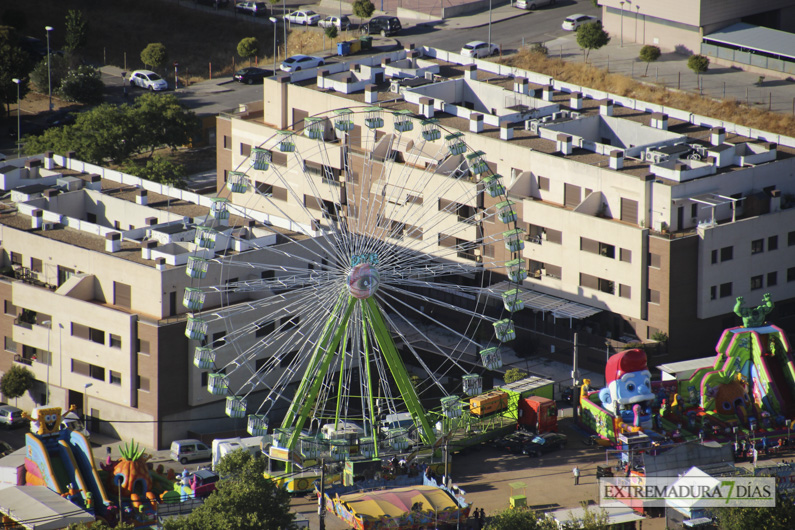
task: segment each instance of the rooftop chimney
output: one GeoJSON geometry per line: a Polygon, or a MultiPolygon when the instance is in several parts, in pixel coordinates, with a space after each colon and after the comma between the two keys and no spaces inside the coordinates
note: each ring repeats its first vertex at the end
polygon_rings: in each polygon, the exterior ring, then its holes
{"type": "Polygon", "coordinates": [[[483,114],[477,113],[470,113],[470,124],[469,131],[475,133],[479,133],[483,131],[484,123],[484,118],[483,114]]]}
{"type": "Polygon", "coordinates": [[[618,170],[623,168],[624,160],[624,152],[620,150],[614,150],[610,152],[609,165],[610,169],[618,170]]]}
{"type": "Polygon", "coordinates": [[[142,259],[151,260],[151,255],[152,249],[157,246],[157,241],[152,239],[148,239],[141,242],[141,253],[142,259]]]}
{"type": "Polygon", "coordinates": [[[55,197],[59,194],[59,190],[52,188],[50,188],[45,190],[44,189],[43,196],[48,199],[51,199],[55,197]]]}
{"type": "Polygon", "coordinates": [[[42,165],[42,161],[39,159],[28,159],[25,161],[25,165],[28,170],[28,174],[31,179],[35,178],[39,178],[40,175],[39,170],[42,165]]]}
{"type": "Polygon", "coordinates": [[[105,251],[112,253],[117,252],[121,250],[121,234],[118,232],[111,232],[106,234],[106,244],[105,251]]]}
{"type": "Polygon", "coordinates": [[[660,112],[656,112],[652,114],[650,123],[651,127],[662,130],[668,130],[668,115],[660,112]]]}
{"type": "Polygon", "coordinates": [[[500,124],[500,139],[505,140],[509,140],[513,138],[514,131],[512,127],[510,122],[507,121],[500,124]]]}
{"type": "Polygon", "coordinates": [[[567,134],[559,133],[557,136],[557,150],[559,151],[564,155],[570,155],[572,152],[572,136],[567,134]]]}
{"type": "Polygon", "coordinates": [[[524,77],[516,77],[514,80],[514,92],[524,94],[528,94],[528,90],[529,86],[528,83],[528,79],[524,77]]]}
{"type": "Polygon", "coordinates": [[[554,92],[554,88],[552,85],[548,85],[543,87],[542,99],[546,101],[552,101],[553,99],[554,92]]]}
{"type": "Polygon", "coordinates": [[[426,97],[419,97],[420,114],[429,119],[434,117],[434,99],[426,97]]]}
{"type": "Polygon", "coordinates": [[[148,201],[148,194],[147,190],[143,189],[138,189],[135,194],[136,204],[143,205],[147,205],[148,201]]]}
{"type": "Polygon", "coordinates": [[[42,227],[43,210],[39,209],[34,209],[31,213],[31,229],[38,229],[42,227]]]}
{"type": "Polygon", "coordinates": [[[145,218],[145,226],[154,226],[158,224],[158,219],[155,217],[147,217],[149,218],[145,218]]]}
{"type": "Polygon", "coordinates": [[[477,66],[474,64],[464,65],[465,77],[466,79],[473,80],[477,80],[477,66]]]}
{"type": "Polygon", "coordinates": [[[613,101],[610,99],[606,99],[601,102],[600,107],[600,115],[607,116],[613,116],[613,101]]]}
{"type": "Polygon", "coordinates": [[[329,74],[329,70],[325,69],[319,69],[317,73],[317,86],[320,90],[325,88],[325,79],[329,74]]]}
{"type": "Polygon", "coordinates": [[[51,170],[55,168],[54,153],[53,151],[46,151],[44,154],[44,167],[47,169],[51,170]]]}
{"type": "Polygon", "coordinates": [[[391,63],[391,59],[387,57],[388,58],[382,58],[381,62],[381,66],[385,68],[386,67],[391,63]]]}
{"type": "Polygon", "coordinates": [[[166,267],[165,258],[161,257],[159,257],[155,259],[155,266],[156,270],[161,271],[165,270],[166,267]]]}
{"type": "Polygon", "coordinates": [[[378,98],[377,85],[373,84],[369,84],[365,86],[365,103],[374,104],[378,102],[378,98]]]}
{"type": "Polygon", "coordinates": [[[722,127],[715,127],[710,130],[710,141],[713,146],[717,146],[723,144],[725,141],[725,129],[722,127]]]}
{"type": "Polygon", "coordinates": [[[92,174],[87,177],[87,182],[86,187],[91,190],[97,191],[101,191],[101,176],[97,174],[92,174]]]}
{"type": "Polygon", "coordinates": [[[570,106],[572,110],[582,110],[582,92],[572,92],[570,95],[570,106]]]}

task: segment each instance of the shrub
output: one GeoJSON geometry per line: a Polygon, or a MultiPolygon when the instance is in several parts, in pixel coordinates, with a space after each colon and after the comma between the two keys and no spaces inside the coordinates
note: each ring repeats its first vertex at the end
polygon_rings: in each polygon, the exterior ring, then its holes
{"type": "Polygon", "coordinates": [[[331,26],[325,28],[324,32],[327,37],[332,40],[336,38],[338,34],[338,31],[336,26],[335,25],[331,25],[331,26]]]}
{"type": "Polygon", "coordinates": [[[51,61],[51,65],[49,75],[51,78],[51,86],[48,80],[48,71],[47,58],[42,59],[34,68],[30,75],[30,79],[38,91],[42,93],[47,93],[50,86],[56,91],[69,71],[69,60],[66,56],[50,55],[51,61]]]}
{"type": "Polygon", "coordinates": [[[516,368],[509,368],[506,372],[503,378],[506,384],[509,384],[527,377],[528,373],[523,370],[516,368]]]}
{"type": "Polygon", "coordinates": [[[32,387],[35,381],[35,375],[29,369],[14,364],[0,379],[0,390],[8,399],[14,399],[22,396],[32,387]]]}
{"type": "Polygon", "coordinates": [[[91,66],[84,65],[70,71],[63,80],[60,87],[59,92],[63,98],[69,101],[91,104],[96,104],[101,102],[103,98],[104,84],[101,79],[101,74],[99,70],[91,66]]]}
{"type": "Polygon", "coordinates": [[[698,54],[694,54],[689,57],[687,63],[688,68],[698,75],[699,75],[707,71],[710,63],[710,61],[708,57],[698,54]]]}
{"type": "Polygon", "coordinates": [[[530,52],[535,53],[541,54],[545,56],[549,55],[549,51],[548,49],[543,43],[539,42],[537,42],[530,46],[530,52]]]}
{"type": "Polygon", "coordinates": [[[149,66],[153,68],[158,68],[164,66],[167,60],[167,51],[165,47],[162,43],[150,43],[141,53],[141,60],[145,66],[149,66]]]}
{"type": "Polygon", "coordinates": [[[639,53],[639,57],[642,61],[646,62],[646,70],[643,75],[646,76],[648,72],[649,63],[657,61],[661,55],[661,51],[659,47],[650,45],[646,45],[641,48],[639,53]]]}

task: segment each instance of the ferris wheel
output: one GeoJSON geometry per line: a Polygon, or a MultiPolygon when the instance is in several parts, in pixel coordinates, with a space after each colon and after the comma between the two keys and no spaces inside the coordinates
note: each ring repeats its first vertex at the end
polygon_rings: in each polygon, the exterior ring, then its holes
{"type": "Polygon", "coordinates": [[[183,301],[189,312],[186,335],[195,342],[194,366],[209,372],[207,388],[213,394],[226,396],[226,414],[245,419],[251,435],[265,435],[272,429],[274,446],[307,454],[325,450],[317,443],[322,434],[346,431],[344,438],[331,436],[327,446],[336,457],[345,457],[353,442],[362,455],[405,448],[413,435],[418,443],[431,444],[439,437],[433,426],[437,413],[452,419],[463,414],[463,397],[482,393],[482,372],[502,367],[500,346],[516,337],[511,314],[524,308],[518,285],[527,275],[521,254],[525,240],[502,177],[492,172],[483,152],[470,149],[462,133],[443,130],[437,121],[418,118],[405,111],[365,107],[337,110],[304,119],[294,131],[278,131],[245,154],[196,232],[185,273],[192,279],[183,301]],[[379,418],[409,414],[414,427],[391,430],[388,441],[379,436],[379,418]]]}

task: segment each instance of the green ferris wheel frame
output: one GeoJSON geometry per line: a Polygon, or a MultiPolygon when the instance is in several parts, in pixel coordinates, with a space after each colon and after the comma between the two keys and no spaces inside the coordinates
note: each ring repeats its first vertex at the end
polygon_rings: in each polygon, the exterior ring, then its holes
{"type": "MultiPolygon", "coordinates": [[[[292,429],[285,448],[291,452],[295,447],[321,389],[322,384],[336,353],[344,357],[345,343],[343,338],[347,336],[348,323],[356,304],[360,302],[364,319],[372,331],[372,337],[378,345],[382,353],[406,406],[414,421],[420,428],[420,435],[424,443],[430,445],[435,442],[435,434],[393,341],[378,305],[373,298],[359,299],[351,295],[342,295],[329,316],[319,341],[314,350],[295,397],[306,396],[300,401],[294,398],[282,423],[282,429],[292,429]]],[[[367,397],[372,407],[373,397],[373,383],[370,372],[369,349],[365,347],[367,390],[367,397]]],[[[339,384],[335,417],[335,425],[339,423],[342,386],[339,384]]],[[[364,343],[368,344],[368,333],[366,325],[363,329],[364,343]]],[[[375,444],[375,456],[378,457],[378,444],[375,444]]]]}

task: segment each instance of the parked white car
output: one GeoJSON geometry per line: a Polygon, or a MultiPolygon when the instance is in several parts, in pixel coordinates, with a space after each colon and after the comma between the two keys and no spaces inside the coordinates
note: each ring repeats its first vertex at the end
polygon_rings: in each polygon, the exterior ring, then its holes
{"type": "Polygon", "coordinates": [[[320,15],[311,10],[300,10],[289,13],[285,17],[285,19],[292,24],[307,25],[316,25],[320,20],[320,15]]]}
{"type": "Polygon", "coordinates": [[[129,81],[131,86],[135,87],[135,86],[153,91],[163,91],[168,89],[168,85],[167,81],[154,72],[147,70],[137,70],[131,73],[129,81]]]}
{"type": "Polygon", "coordinates": [[[562,29],[568,31],[575,31],[581,26],[588,23],[594,22],[598,20],[597,18],[592,16],[581,14],[575,14],[568,17],[563,21],[562,25],[562,29]]]}
{"type": "Polygon", "coordinates": [[[351,21],[347,15],[343,15],[342,17],[336,16],[329,16],[322,20],[318,22],[318,25],[323,28],[326,28],[334,26],[340,31],[346,30],[350,29],[351,25],[351,21]]]}
{"type": "Polygon", "coordinates": [[[497,45],[488,43],[481,41],[471,41],[463,46],[459,53],[465,57],[479,58],[486,57],[499,53],[499,49],[497,45]]]}
{"type": "Polygon", "coordinates": [[[298,54],[290,57],[281,63],[280,68],[282,71],[289,72],[296,72],[302,70],[323,66],[325,63],[322,58],[298,54]]]}
{"type": "Polygon", "coordinates": [[[548,5],[552,5],[556,3],[556,0],[517,0],[514,4],[515,7],[520,9],[527,10],[534,10],[540,7],[548,5]]]}

